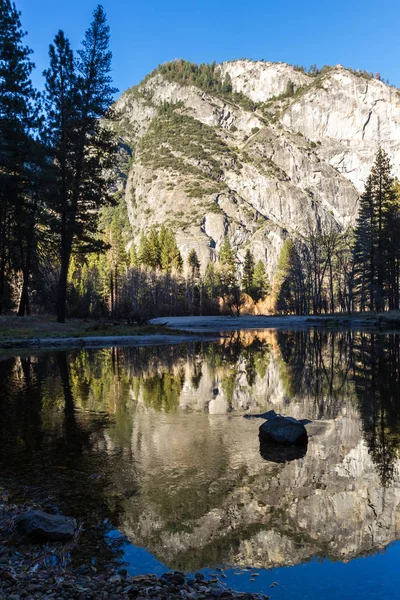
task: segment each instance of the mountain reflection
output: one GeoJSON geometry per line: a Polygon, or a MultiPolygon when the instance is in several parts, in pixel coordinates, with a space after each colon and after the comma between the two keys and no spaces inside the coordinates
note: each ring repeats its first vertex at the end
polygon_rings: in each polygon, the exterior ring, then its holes
{"type": "Polygon", "coordinates": [[[134,544],[145,547],[170,568],[192,570],[218,564],[264,567],[297,564],[318,555],[340,561],[379,550],[400,537],[400,370],[399,336],[352,332],[308,331],[286,332],[239,332],[217,343],[200,343],[159,348],[145,347],[47,353],[26,358],[19,357],[0,361],[0,375],[3,385],[0,394],[0,465],[8,486],[29,486],[30,493],[49,493],[55,504],[87,524],[83,547],[76,550],[72,560],[83,561],[100,546],[102,560],[109,560],[111,555],[103,536],[109,528],[118,526],[134,544]],[[310,418],[308,450],[283,462],[260,447],[258,436],[259,419],[243,419],[241,415],[272,410],[301,419],[310,418]]]}

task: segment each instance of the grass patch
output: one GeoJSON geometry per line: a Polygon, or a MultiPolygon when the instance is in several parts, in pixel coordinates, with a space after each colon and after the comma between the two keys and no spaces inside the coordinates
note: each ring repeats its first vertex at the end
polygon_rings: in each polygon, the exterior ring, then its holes
{"type": "Polygon", "coordinates": [[[179,330],[167,329],[162,325],[157,325],[149,324],[141,326],[137,325],[128,325],[124,323],[101,321],[90,321],[86,320],[72,319],[63,324],[57,323],[53,317],[0,317],[0,347],[10,347],[14,341],[53,338],[82,338],[94,336],[106,337],[111,336],[135,336],[158,335],[185,335],[185,332],[179,330]]]}

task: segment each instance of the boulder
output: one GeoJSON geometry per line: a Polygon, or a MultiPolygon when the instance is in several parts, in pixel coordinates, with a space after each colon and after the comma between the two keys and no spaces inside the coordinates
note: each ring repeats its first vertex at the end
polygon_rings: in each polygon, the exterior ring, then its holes
{"type": "Polygon", "coordinates": [[[75,519],[58,515],[49,514],[38,510],[32,510],[23,514],[17,519],[16,524],[18,530],[25,535],[35,538],[42,541],[67,541],[73,538],[77,525],[75,519]]]}
{"type": "Polygon", "coordinates": [[[276,415],[263,423],[259,429],[259,438],[265,443],[288,445],[303,445],[308,443],[308,435],[304,424],[291,417],[285,417],[280,415],[276,415]]]}

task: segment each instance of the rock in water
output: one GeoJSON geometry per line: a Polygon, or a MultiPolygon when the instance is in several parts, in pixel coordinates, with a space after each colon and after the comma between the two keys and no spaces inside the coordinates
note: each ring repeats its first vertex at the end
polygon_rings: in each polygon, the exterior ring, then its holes
{"type": "Polygon", "coordinates": [[[65,517],[61,515],[53,515],[37,510],[35,511],[29,511],[20,516],[17,520],[16,524],[19,531],[24,534],[35,538],[42,541],[68,541],[73,537],[77,526],[75,519],[70,517],[65,517]]]}
{"type": "Polygon", "coordinates": [[[289,445],[299,445],[306,444],[308,440],[308,435],[304,424],[291,417],[285,417],[278,415],[270,419],[269,419],[260,426],[259,431],[259,436],[262,441],[267,443],[289,445]]]}

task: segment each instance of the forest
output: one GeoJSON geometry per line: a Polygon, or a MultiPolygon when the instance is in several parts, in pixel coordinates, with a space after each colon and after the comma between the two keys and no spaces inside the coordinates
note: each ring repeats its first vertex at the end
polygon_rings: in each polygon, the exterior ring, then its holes
{"type": "MultiPolygon", "coordinates": [[[[380,147],[361,198],[356,226],[345,230],[331,218],[310,222],[305,233],[286,236],[275,273],[268,277],[264,261],[255,261],[251,248],[247,247],[242,262],[238,259],[227,234],[214,260],[202,265],[194,248],[183,259],[173,227],[153,226],[142,234],[138,245],[132,239],[123,190],[116,191],[115,174],[117,169],[119,140],[113,123],[119,120],[113,105],[116,92],[111,77],[110,31],[103,8],[97,7],[79,50],[75,53],[63,31],[57,33],[49,49],[49,64],[44,73],[45,87],[41,94],[32,86],[32,51],[25,44],[20,14],[12,0],[0,1],[0,314],[56,314],[58,322],[63,323],[67,317],[98,318],[108,317],[142,323],[155,316],[190,314],[196,315],[226,313],[238,316],[241,312],[293,314],[324,314],[398,310],[400,301],[400,186],[393,176],[389,157],[380,147]]],[[[256,110],[244,96],[233,92],[229,76],[222,81],[214,64],[196,66],[181,60],[159,67],[159,72],[170,80],[214,90],[223,98],[228,96],[247,110],[256,110]]]]}

